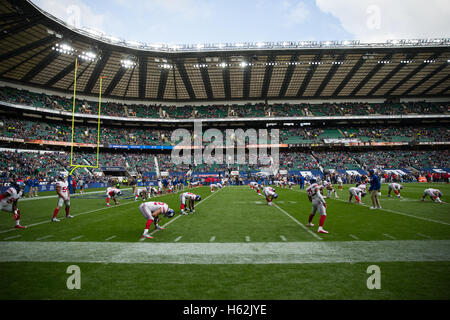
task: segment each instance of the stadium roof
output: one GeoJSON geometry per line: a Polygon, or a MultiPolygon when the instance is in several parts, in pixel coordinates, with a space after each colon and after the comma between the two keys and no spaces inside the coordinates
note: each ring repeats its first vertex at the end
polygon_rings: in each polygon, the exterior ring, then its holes
{"type": "Polygon", "coordinates": [[[322,99],[355,99],[399,97],[450,97],[450,39],[411,40],[376,44],[368,44],[357,41],[339,42],[301,42],[192,45],[169,46],[163,44],[151,45],[129,42],[75,28],[44,12],[27,0],[0,0],[0,80],[66,92],[73,92],[75,56],[78,60],[77,92],[97,97],[99,90],[99,77],[104,76],[101,95],[121,99],[165,101],[261,100],[322,99]]]}

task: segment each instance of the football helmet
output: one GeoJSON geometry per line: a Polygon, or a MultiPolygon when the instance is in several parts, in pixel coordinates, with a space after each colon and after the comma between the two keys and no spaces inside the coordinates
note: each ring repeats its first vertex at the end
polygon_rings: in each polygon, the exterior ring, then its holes
{"type": "Polygon", "coordinates": [[[201,196],[200,195],[196,195],[195,200],[196,201],[200,201],[201,200],[201,196]]]}
{"type": "Polygon", "coordinates": [[[168,210],[164,215],[165,217],[172,218],[175,214],[174,210],[169,208],[168,210]]]}
{"type": "Polygon", "coordinates": [[[276,193],[274,193],[273,198],[277,198],[278,196],[278,194],[276,193]]]}
{"type": "Polygon", "coordinates": [[[313,184],[317,182],[318,181],[314,178],[311,178],[310,180],[310,184],[313,184]]]}

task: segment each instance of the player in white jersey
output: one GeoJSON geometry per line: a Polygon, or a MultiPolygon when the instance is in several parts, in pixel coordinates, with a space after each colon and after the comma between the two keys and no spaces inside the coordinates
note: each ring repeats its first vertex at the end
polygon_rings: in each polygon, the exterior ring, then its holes
{"type": "Polygon", "coordinates": [[[256,181],[251,181],[249,184],[250,188],[254,190],[255,190],[255,189],[258,184],[256,181]]]}
{"type": "Polygon", "coordinates": [[[350,194],[349,198],[349,202],[351,203],[353,196],[354,196],[358,204],[364,204],[361,202],[362,196],[363,198],[366,194],[366,186],[365,184],[361,184],[356,187],[353,187],[349,188],[349,194],[350,194]]]}
{"type": "Polygon", "coordinates": [[[18,201],[22,195],[22,191],[20,185],[14,182],[3,194],[0,194],[0,211],[9,212],[14,214],[15,224],[15,228],[20,229],[25,229],[25,227],[20,225],[20,211],[17,207],[18,201]]]}
{"type": "Polygon", "coordinates": [[[289,181],[288,184],[290,190],[292,190],[293,186],[297,185],[296,184],[295,182],[289,181]]]}
{"type": "Polygon", "coordinates": [[[217,182],[216,185],[218,189],[224,188],[223,187],[223,185],[221,183],[217,182]]]}
{"type": "Polygon", "coordinates": [[[162,215],[171,219],[175,214],[174,210],[169,208],[167,204],[163,202],[144,202],[138,207],[144,217],[147,221],[142,238],[149,238],[149,239],[153,238],[148,232],[151,225],[154,220],[155,224],[155,230],[161,230],[166,229],[159,226],[158,223],[160,220],[159,215],[163,214],[162,215]]]}
{"type": "Polygon", "coordinates": [[[267,204],[271,206],[272,204],[272,200],[277,198],[278,196],[278,194],[276,193],[274,188],[270,187],[264,187],[263,190],[263,194],[264,194],[266,198],[267,204]]]}
{"type": "Polygon", "coordinates": [[[195,182],[190,182],[190,188],[198,187],[200,183],[200,181],[193,181],[195,182]]]}
{"type": "Polygon", "coordinates": [[[342,176],[338,176],[337,178],[337,182],[339,190],[342,191],[343,189],[343,181],[341,177],[342,176]]]}
{"type": "Polygon", "coordinates": [[[52,220],[50,221],[54,222],[58,222],[60,221],[57,217],[59,211],[63,204],[65,205],[66,218],[72,218],[74,217],[70,215],[70,196],[68,186],[68,181],[67,181],[65,176],[64,175],[60,175],[58,180],[56,183],[56,192],[58,196],[58,199],[57,206],[54,210],[52,220]]]}
{"type": "Polygon", "coordinates": [[[213,192],[214,192],[214,191],[217,187],[218,186],[214,183],[211,183],[210,186],[210,191],[213,192]]]}
{"type": "Polygon", "coordinates": [[[106,191],[106,196],[107,196],[106,200],[106,204],[109,208],[110,206],[110,199],[112,198],[114,202],[117,205],[121,203],[115,198],[122,194],[121,190],[117,189],[119,188],[112,187],[108,187],[106,191]]]}
{"type": "Polygon", "coordinates": [[[440,198],[443,196],[442,192],[438,189],[429,188],[429,189],[424,190],[424,193],[421,200],[423,202],[428,195],[432,200],[433,202],[436,201],[440,203],[444,203],[443,202],[440,198]]]}
{"type": "Polygon", "coordinates": [[[388,197],[392,196],[391,195],[391,191],[395,191],[394,192],[399,199],[400,197],[400,190],[403,189],[403,186],[397,183],[390,183],[388,186],[388,197]]]}
{"type": "Polygon", "coordinates": [[[194,205],[194,201],[199,201],[201,200],[201,196],[200,195],[196,195],[192,193],[188,192],[187,192],[180,194],[180,200],[181,204],[180,205],[181,213],[182,215],[186,215],[188,214],[184,212],[185,207],[186,209],[186,203],[188,207],[188,209],[191,213],[195,213],[194,205]]]}
{"type": "Polygon", "coordinates": [[[324,180],[323,183],[324,188],[326,188],[328,192],[327,197],[329,199],[334,192],[335,198],[339,198],[335,189],[331,183],[330,181],[324,180]]]}
{"type": "Polygon", "coordinates": [[[148,196],[148,193],[146,188],[137,188],[135,194],[135,200],[136,202],[138,198],[141,197],[143,201],[147,200],[148,196]]]}
{"type": "Polygon", "coordinates": [[[146,187],[147,193],[150,196],[148,197],[152,196],[156,196],[158,195],[158,191],[155,187],[149,186],[146,187]]]}
{"type": "Polygon", "coordinates": [[[321,192],[324,186],[318,184],[314,178],[310,180],[311,185],[306,189],[308,196],[309,201],[312,202],[312,211],[308,219],[307,227],[313,227],[312,220],[318,210],[321,216],[319,222],[319,227],[317,233],[323,233],[327,234],[329,232],[325,230],[324,231],[323,227],[326,217],[326,211],[327,205],[325,200],[321,192]]]}

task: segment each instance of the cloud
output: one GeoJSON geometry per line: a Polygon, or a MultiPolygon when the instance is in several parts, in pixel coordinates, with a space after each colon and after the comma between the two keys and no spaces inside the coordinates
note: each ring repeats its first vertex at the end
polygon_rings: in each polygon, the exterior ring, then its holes
{"type": "Polygon", "coordinates": [[[305,3],[301,1],[295,2],[287,1],[283,1],[282,4],[284,20],[283,22],[284,26],[289,27],[296,25],[301,24],[308,20],[311,14],[308,8],[305,3]]]}
{"type": "Polygon", "coordinates": [[[49,13],[69,24],[76,27],[88,27],[100,31],[104,30],[105,22],[107,19],[107,13],[100,14],[94,13],[93,9],[82,1],[80,0],[34,0],[33,2],[38,6],[49,13]]]}
{"type": "Polygon", "coordinates": [[[330,14],[339,19],[344,29],[348,32],[354,35],[355,39],[366,41],[385,41],[389,39],[416,38],[431,38],[448,37],[450,29],[450,8],[448,0],[394,0],[316,0],[316,4],[319,9],[325,13],[330,14]]]}

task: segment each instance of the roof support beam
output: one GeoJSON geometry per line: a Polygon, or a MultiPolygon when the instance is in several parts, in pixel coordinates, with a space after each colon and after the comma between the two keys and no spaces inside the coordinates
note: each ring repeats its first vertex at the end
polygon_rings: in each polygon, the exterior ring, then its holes
{"type": "Polygon", "coordinates": [[[0,62],[1,62],[12,57],[17,56],[21,54],[47,44],[56,40],[54,36],[49,36],[47,37],[39,40],[29,44],[25,45],[13,50],[7,52],[1,55],[0,56],[0,62]]]}
{"type": "MultiPolygon", "coordinates": [[[[247,62],[247,66],[244,67],[244,71],[243,86],[243,99],[248,99],[249,95],[250,87],[251,76],[251,72],[252,66],[251,68],[250,62],[247,62]]],[[[247,61],[252,61],[249,59],[247,59],[247,61]]]]}
{"type": "Polygon", "coordinates": [[[184,60],[177,60],[176,62],[176,66],[182,79],[182,80],[187,91],[191,100],[194,100],[195,98],[195,94],[191,83],[185,67],[184,64],[184,60]]]}
{"type": "MultiPolygon", "coordinates": [[[[228,100],[231,99],[231,88],[230,73],[229,66],[223,67],[222,74],[223,82],[225,98],[228,100]]],[[[226,62],[224,62],[228,65],[228,61],[226,62]]]]}
{"type": "Polygon", "coordinates": [[[286,70],[284,79],[279,93],[278,98],[284,98],[286,94],[288,88],[293,74],[296,66],[295,63],[297,62],[298,58],[298,54],[291,56],[290,63],[287,68],[286,70]]]}
{"type": "Polygon", "coordinates": [[[91,75],[84,89],[84,93],[89,94],[90,94],[94,86],[98,80],[105,66],[111,55],[111,51],[107,50],[108,51],[105,51],[101,59],[97,61],[96,65],[94,69],[91,74],[91,75]]]}
{"type": "MultiPolygon", "coordinates": [[[[200,70],[203,82],[208,99],[213,99],[213,93],[210,80],[209,74],[207,68],[200,68],[200,70]]],[[[200,65],[201,64],[206,64],[206,62],[205,58],[202,57],[198,59],[200,65]]]]}
{"type": "MultiPolygon", "coordinates": [[[[421,64],[417,67],[405,77],[400,81],[395,84],[388,92],[386,92],[385,96],[389,96],[405,83],[421,70],[426,66],[429,64],[423,62],[422,64],[421,64]]],[[[436,59],[440,54],[441,53],[437,53],[428,58],[431,60],[436,59]]]]}
{"type": "Polygon", "coordinates": [[[127,85],[124,93],[124,97],[126,97],[128,92],[129,86],[131,82],[131,80],[133,76],[135,70],[135,66],[134,66],[130,74],[130,76],[127,82],[127,85]]]}
{"type": "Polygon", "coordinates": [[[139,85],[138,94],[140,99],[144,99],[145,97],[146,90],[147,84],[147,59],[149,59],[145,56],[143,55],[138,57],[139,63],[139,85]]]}
{"type": "MultiPolygon", "coordinates": [[[[320,96],[322,92],[334,75],[340,66],[340,64],[334,64],[330,69],[329,71],[318,88],[314,96],[315,97],[320,97],[320,96]]],[[[345,58],[345,54],[341,54],[337,59],[339,63],[340,62],[345,58]]]]}
{"type": "MultiPolygon", "coordinates": [[[[381,63],[377,63],[377,64],[365,77],[352,91],[349,96],[354,97],[369,80],[385,65],[381,63]]],[[[387,54],[381,59],[384,60],[390,60],[392,56],[392,54],[387,54]]]]}
{"type": "MultiPolygon", "coordinates": [[[[50,87],[52,86],[67,75],[75,69],[75,65],[74,62],[72,62],[68,65],[62,70],[50,79],[45,85],[45,86],[50,87]]],[[[81,65],[84,61],[82,60],[77,64],[81,65]]]]}
{"type": "Polygon", "coordinates": [[[450,74],[435,83],[421,93],[420,95],[424,95],[430,91],[437,87],[443,83],[449,80],[450,80],[450,74]]]}
{"type": "Polygon", "coordinates": [[[161,71],[158,89],[157,100],[163,100],[164,95],[167,82],[169,73],[169,70],[165,68],[164,67],[161,71]]]}
{"type": "Polygon", "coordinates": [[[269,56],[266,62],[265,74],[264,77],[261,91],[261,95],[263,99],[266,99],[267,97],[268,92],[271,79],[276,58],[276,56],[271,55],[273,56],[269,56]]]}
{"type": "Polygon", "coordinates": [[[21,81],[25,82],[29,82],[31,80],[38,74],[46,67],[55,59],[58,57],[59,53],[55,51],[52,50],[46,56],[29,71],[26,75],[22,77],[21,81]]]}
{"type": "Polygon", "coordinates": [[[1,73],[0,76],[2,76],[17,68],[18,67],[34,58],[35,57],[48,50],[51,49],[51,45],[50,45],[35,53],[29,57],[23,60],[17,64],[9,68],[1,73]]]}
{"type": "Polygon", "coordinates": [[[360,68],[365,62],[367,60],[365,60],[361,57],[353,67],[350,72],[348,72],[346,76],[342,82],[337,87],[332,95],[332,97],[337,97],[339,94],[345,87],[348,83],[350,81],[360,68]]]}
{"type": "MultiPolygon", "coordinates": [[[[297,93],[296,97],[298,98],[302,97],[308,85],[316,70],[318,65],[316,64],[310,64],[309,70],[308,71],[304,79],[303,80],[301,85],[297,93]]],[[[314,57],[313,62],[318,62],[321,60],[322,56],[322,54],[318,54],[314,57]]]]}
{"type": "Polygon", "coordinates": [[[42,18],[40,16],[36,16],[34,17],[29,19],[25,19],[23,22],[11,27],[11,28],[2,31],[0,35],[0,40],[2,40],[8,37],[28,29],[33,27],[40,22],[42,18]]]}
{"type": "Polygon", "coordinates": [[[104,92],[104,95],[110,95],[111,93],[120,81],[126,72],[127,70],[127,68],[121,66],[113,78],[104,92]]]}
{"type": "Polygon", "coordinates": [[[421,80],[416,83],[416,84],[412,86],[401,95],[408,95],[408,94],[416,89],[427,81],[447,67],[447,64],[443,64],[431,72],[425,77],[421,78],[421,80]]]}
{"type": "MultiPolygon", "coordinates": [[[[77,80],[81,78],[87,69],[91,66],[92,62],[89,62],[87,66],[78,74],[77,75],[77,80]]],[[[71,84],[68,86],[66,90],[69,90],[72,86],[73,88],[74,82],[74,80],[72,80],[71,84]]]]}

